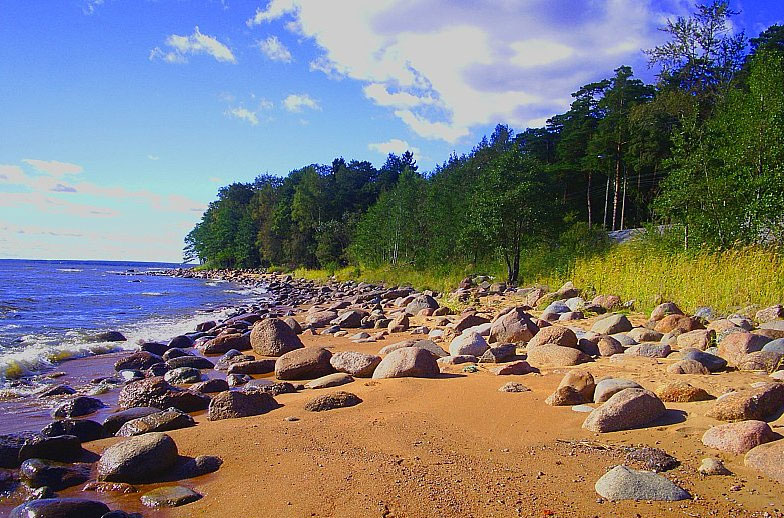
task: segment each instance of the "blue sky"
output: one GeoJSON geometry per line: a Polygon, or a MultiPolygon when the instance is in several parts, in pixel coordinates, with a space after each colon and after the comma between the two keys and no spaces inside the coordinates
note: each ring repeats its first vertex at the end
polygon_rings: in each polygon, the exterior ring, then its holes
{"type": "MultiPolygon", "coordinates": [[[[330,163],[335,156],[369,160],[380,166],[387,153],[413,150],[424,172],[453,152],[466,152],[499,121],[522,130],[568,108],[570,93],[583,84],[606,77],[620,64],[632,65],[643,79],[653,80],[640,51],[663,41],[657,28],[669,17],[690,12],[691,2],[683,0],[495,0],[253,0],[0,0],[0,257],[156,260],[179,261],[183,238],[222,184],[249,180],[264,172],[282,175],[307,163],[330,163]]],[[[754,36],[770,24],[784,21],[784,1],[744,0],[731,5],[742,13],[735,19],[736,28],[754,36]]]]}

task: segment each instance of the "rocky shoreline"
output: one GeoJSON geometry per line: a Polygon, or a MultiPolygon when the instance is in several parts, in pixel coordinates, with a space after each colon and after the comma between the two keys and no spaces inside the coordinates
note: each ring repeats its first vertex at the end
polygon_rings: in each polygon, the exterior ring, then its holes
{"type": "MultiPolygon", "coordinates": [[[[252,469],[248,462],[213,451],[232,448],[215,441],[203,452],[189,430],[198,430],[200,438],[250,433],[242,426],[230,433],[221,423],[245,423],[272,428],[271,416],[282,416],[274,423],[327,422],[352,412],[355,420],[384,408],[381,397],[394,398],[407,382],[421,392],[420,398],[437,400],[434,381],[441,392],[470,383],[476,393],[496,392],[492,399],[531,393],[542,398],[514,404],[568,423],[579,417],[578,426],[559,428],[562,438],[531,434],[544,450],[568,445],[583,456],[610,455],[615,463],[594,479],[577,481],[594,495],[577,503],[578,508],[545,515],[583,515],[588,507],[627,502],[680,502],[701,512],[728,510],[782,516],[776,501],[762,503],[756,498],[784,482],[784,442],[778,432],[784,403],[784,309],[779,305],[721,319],[705,311],[686,316],[674,303],[662,303],[648,317],[632,312],[633,304],[608,293],[590,296],[569,283],[554,291],[542,286],[518,289],[480,277],[466,278],[452,294],[441,294],[352,282],[323,284],[257,271],[177,271],[169,275],[230,281],[268,292],[262,302],[237,308],[223,321],[202,321],[194,331],[162,343],[145,343],[116,361],[113,371],[92,381],[117,393],[117,409],[101,422],[90,419],[106,403],[86,394],[85,388],[56,383],[38,397],[60,400],[43,431],[0,435],[0,486],[12,517],[86,517],[120,518],[150,509],[207,506],[223,474],[252,469]],[[728,491],[740,494],[752,475],[760,480],[746,504],[760,509],[745,509],[737,499],[711,500],[712,480],[733,480],[728,491]],[[700,459],[686,461],[666,449],[669,429],[683,436],[684,446],[697,452],[700,459]],[[739,462],[744,473],[738,490],[734,473],[739,462]],[[603,441],[599,454],[585,437],[603,441]],[[641,447],[624,444],[629,437],[643,439],[641,447]]],[[[518,497],[503,496],[505,516],[549,509],[518,490],[518,497]]],[[[420,496],[409,495],[397,504],[401,516],[429,514],[413,504],[420,496]]],[[[430,511],[459,516],[469,507],[447,499],[430,511]]],[[[499,515],[494,503],[474,502],[469,515],[499,515]]],[[[297,437],[280,446],[286,450],[318,437],[297,437]]],[[[487,414],[505,413],[509,403],[480,409],[487,414]]],[[[456,426],[448,413],[432,426],[456,426]]],[[[380,516],[393,516],[389,503],[384,503],[380,516]]],[[[665,515],[673,509],[656,507],[651,515],[665,515]]],[[[462,402],[451,399],[432,414],[462,402]]],[[[395,426],[406,430],[406,422],[397,420],[395,426]]],[[[492,417],[503,423],[514,416],[492,417]]],[[[535,458],[532,449],[520,459],[535,458]]],[[[440,472],[434,466],[423,477],[440,472]]],[[[454,472],[472,471],[462,465],[454,472]]]]}

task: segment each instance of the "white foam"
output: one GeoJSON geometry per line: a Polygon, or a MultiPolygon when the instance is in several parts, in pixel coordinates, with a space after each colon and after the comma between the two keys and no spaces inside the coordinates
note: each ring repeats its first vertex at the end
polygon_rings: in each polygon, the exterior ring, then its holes
{"type": "Polygon", "coordinates": [[[80,272],[84,271],[82,269],[70,268],[59,268],[61,269],[57,269],[57,271],[62,272],[74,273],[75,272],[80,272]]]}

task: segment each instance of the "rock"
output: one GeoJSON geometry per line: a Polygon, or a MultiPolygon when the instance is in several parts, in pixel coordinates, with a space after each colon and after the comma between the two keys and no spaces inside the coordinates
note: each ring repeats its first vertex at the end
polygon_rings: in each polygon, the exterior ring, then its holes
{"type": "Polygon", "coordinates": [[[768,424],[763,421],[750,420],[715,426],[707,430],[702,438],[702,443],[706,446],[726,452],[737,454],[744,454],[755,447],[774,440],[776,436],[768,424]]]}
{"type": "Polygon", "coordinates": [[[96,398],[85,396],[80,396],[64,402],[56,407],[52,412],[52,417],[57,418],[68,418],[84,416],[95,412],[105,406],[102,401],[96,398]]]}
{"type": "Polygon", "coordinates": [[[619,296],[610,294],[611,295],[598,295],[592,299],[592,304],[596,305],[601,307],[607,311],[611,311],[621,305],[621,299],[619,296]]]}
{"type": "Polygon", "coordinates": [[[336,311],[327,310],[325,311],[309,311],[306,317],[305,322],[314,328],[319,328],[327,326],[338,316],[336,311]]]}
{"type": "Polygon", "coordinates": [[[432,341],[427,339],[420,340],[416,340],[409,346],[414,347],[426,350],[431,353],[434,357],[438,358],[447,356],[449,354],[432,341]]]}
{"type": "Polygon", "coordinates": [[[168,348],[174,348],[187,349],[193,347],[194,343],[193,339],[189,336],[185,335],[179,335],[172,338],[168,343],[168,348]]]}
{"type": "Polygon", "coordinates": [[[246,361],[251,361],[255,360],[255,356],[244,354],[237,350],[231,349],[218,359],[213,370],[220,371],[227,371],[230,366],[234,363],[246,361]]]}
{"type": "Polygon", "coordinates": [[[625,350],[623,346],[617,339],[610,336],[600,336],[596,341],[596,347],[599,356],[605,357],[609,357],[617,354],[621,354],[625,352],[625,350]]]}
{"type": "Polygon", "coordinates": [[[633,329],[632,325],[626,316],[622,314],[609,314],[609,315],[595,322],[590,330],[600,334],[608,335],[630,331],[633,329]]]}
{"type": "Polygon", "coordinates": [[[164,380],[172,384],[193,384],[202,381],[200,370],[189,367],[180,367],[169,371],[164,374],[164,380]]]}
{"type": "Polygon", "coordinates": [[[661,386],[656,389],[656,394],[662,401],[669,402],[688,402],[703,401],[713,399],[713,397],[701,388],[695,387],[685,382],[678,381],[671,382],[661,386]]]}
{"type": "Polygon", "coordinates": [[[651,313],[650,320],[657,322],[669,315],[683,315],[683,313],[677,305],[671,302],[666,302],[657,306],[651,313]]]}
{"type": "Polygon", "coordinates": [[[700,329],[704,329],[704,326],[695,318],[684,315],[671,314],[666,316],[656,323],[654,330],[665,334],[677,330],[683,333],[700,329]]]}
{"type": "Polygon", "coordinates": [[[317,412],[353,406],[363,402],[360,398],[354,394],[341,391],[340,391],[320,396],[306,403],[305,410],[313,412],[317,412]]]}
{"type": "Polygon", "coordinates": [[[594,392],[594,403],[604,403],[611,397],[622,390],[629,388],[642,388],[639,384],[633,381],[619,378],[608,378],[599,381],[596,385],[594,392]]]}
{"type": "Polygon", "coordinates": [[[764,383],[756,388],[742,390],[724,395],[716,401],[711,409],[705,415],[722,421],[762,420],[778,412],[784,405],[784,384],[774,383],[764,383]]]}
{"type": "Polygon", "coordinates": [[[508,382],[498,389],[501,392],[509,392],[513,393],[526,392],[530,391],[530,389],[520,383],[516,382],[508,382]]]}
{"type": "Polygon", "coordinates": [[[258,390],[247,390],[245,391],[228,391],[222,392],[214,396],[209,404],[208,413],[208,420],[213,421],[227,419],[240,418],[264,414],[278,407],[279,406],[271,394],[258,390]]]}
{"type": "Polygon", "coordinates": [[[676,341],[677,346],[682,349],[689,348],[695,348],[703,351],[709,347],[715,342],[716,334],[714,330],[704,329],[699,329],[683,333],[677,336],[676,341]]]}
{"type": "Polygon", "coordinates": [[[768,351],[777,353],[784,354],[784,339],[775,339],[763,345],[762,351],[768,352],[768,351]]]}
{"type": "Polygon", "coordinates": [[[227,370],[227,374],[239,374],[256,375],[274,372],[276,361],[275,359],[263,359],[259,360],[244,361],[232,363],[227,370]]]}
{"type": "Polygon", "coordinates": [[[0,435],[0,468],[15,468],[20,465],[19,454],[20,450],[28,440],[37,436],[34,432],[22,432],[18,433],[4,434],[0,435]]]}
{"type": "Polygon", "coordinates": [[[64,435],[69,435],[76,436],[80,442],[87,442],[103,438],[107,435],[103,427],[100,423],[91,420],[83,419],[63,419],[51,423],[42,430],[41,434],[48,437],[52,437],[64,435]]]}
{"type": "Polygon", "coordinates": [[[18,455],[19,462],[32,458],[44,459],[65,462],[71,462],[80,457],[83,452],[78,437],[70,435],[63,435],[51,437],[47,437],[42,435],[36,435],[27,439],[20,449],[18,455]]]}
{"type": "Polygon", "coordinates": [[[163,363],[163,359],[159,356],[146,351],[138,351],[115,362],[114,367],[115,371],[126,370],[148,370],[153,364],[163,363]]]}
{"type": "Polygon", "coordinates": [[[784,307],[781,305],[775,305],[760,310],[756,313],[755,318],[759,323],[764,323],[779,319],[784,319],[784,307]]]}
{"type": "Polygon", "coordinates": [[[707,375],[711,373],[704,365],[694,360],[681,360],[672,364],[667,367],[667,372],[673,374],[694,374],[707,375]]]}
{"type": "Polygon", "coordinates": [[[353,377],[345,373],[334,373],[313,380],[305,384],[305,388],[310,389],[317,389],[334,387],[350,383],[354,381],[353,377]]]}
{"type": "Polygon", "coordinates": [[[21,465],[19,475],[21,481],[27,486],[31,488],[38,488],[46,486],[50,487],[52,490],[57,491],[83,483],[89,479],[90,475],[90,464],[84,463],[71,464],[35,458],[25,460],[21,465]]]}
{"type": "Polygon", "coordinates": [[[111,446],[104,451],[97,463],[97,477],[99,481],[138,483],[150,482],[173,466],[178,459],[178,450],[174,441],[167,435],[163,433],[153,432],[130,438],[111,446]]]}
{"type": "Polygon", "coordinates": [[[529,351],[535,347],[543,345],[553,345],[565,347],[576,348],[578,343],[577,337],[573,331],[566,327],[554,325],[540,329],[538,333],[528,342],[527,347],[529,351]]]}
{"type": "Polygon", "coordinates": [[[579,404],[593,401],[594,393],[596,386],[595,381],[592,375],[589,371],[580,369],[575,369],[566,373],[559,384],[558,388],[567,387],[572,387],[580,396],[581,402],[572,404],[579,404]]]}
{"type": "Polygon", "coordinates": [[[515,344],[498,344],[489,348],[477,359],[481,363],[502,363],[514,360],[516,356],[516,348],[515,344]]]}
{"type": "Polygon", "coordinates": [[[548,306],[546,306],[542,312],[542,314],[547,314],[558,315],[569,312],[572,310],[565,302],[560,300],[552,301],[548,306]]]}
{"type": "Polygon", "coordinates": [[[145,493],[141,497],[142,504],[151,508],[172,507],[176,507],[196,501],[202,498],[200,494],[188,488],[181,486],[164,486],[145,493]]]}
{"type": "Polygon", "coordinates": [[[609,336],[619,342],[622,346],[627,347],[639,344],[632,337],[625,333],[616,333],[609,336]]]}
{"type": "Polygon", "coordinates": [[[408,377],[417,377],[430,378],[438,376],[440,372],[436,359],[431,353],[424,349],[416,347],[406,347],[394,351],[388,354],[379,364],[376,368],[372,376],[374,379],[408,377]]]}
{"type": "Polygon", "coordinates": [[[638,343],[643,342],[656,342],[661,340],[664,335],[661,333],[642,327],[637,327],[628,332],[628,336],[633,340],[638,343]]]}
{"type": "Polygon", "coordinates": [[[459,355],[457,356],[447,356],[437,359],[437,363],[440,365],[457,365],[467,363],[477,363],[480,361],[477,357],[470,355],[459,355]]]}
{"type": "Polygon", "coordinates": [[[216,379],[211,379],[192,385],[191,389],[199,393],[208,394],[222,392],[228,390],[230,388],[226,380],[222,379],[214,378],[216,379]]]}
{"type": "Polygon", "coordinates": [[[668,479],[655,473],[635,470],[621,465],[613,468],[600,478],[595,485],[596,492],[605,499],[613,501],[626,500],[675,501],[691,499],[691,495],[668,479]]]}
{"type": "Polygon", "coordinates": [[[128,421],[116,432],[115,436],[129,437],[151,432],[163,432],[193,426],[196,424],[193,418],[189,415],[174,408],[170,408],[166,410],[128,421]]]}
{"type": "Polygon", "coordinates": [[[297,380],[317,378],[334,372],[330,362],[331,356],[331,352],[324,348],[312,347],[308,347],[287,352],[278,358],[275,365],[275,377],[281,380],[297,380]]]}
{"type": "Polygon", "coordinates": [[[71,395],[76,393],[76,390],[68,385],[64,384],[59,384],[52,386],[48,387],[37,395],[40,398],[46,398],[55,396],[66,395],[71,395]]]}
{"type": "Polygon", "coordinates": [[[455,356],[463,355],[480,356],[488,349],[488,344],[482,336],[474,332],[468,332],[458,336],[451,341],[449,349],[450,355],[455,356]]]}
{"type": "Polygon", "coordinates": [[[456,333],[460,334],[469,328],[491,322],[487,318],[479,316],[475,314],[470,314],[465,316],[456,322],[454,328],[456,333]]]}
{"type": "Polygon", "coordinates": [[[244,392],[248,393],[252,391],[255,391],[267,393],[273,396],[277,396],[281,394],[297,392],[297,387],[290,383],[286,382],[281,382],[273,383],[268,380],[251,380],[244,388],[244,392]]]}
{"type": "Polygon", "coordinates": [[[216,365],[206,358],[192,355],[186,355],[182,356],[177,356],[166,361],[166,365],[171,369],[174,369],[186,367],[196,369],[213,369],[216,365]]]}
{"type": "Polygon", "coordinates": [[[331,321],[331,325],[336,325],[343,329],[362,328],[362,320],[369,315],[366,312],[352,309],[340,313],[339,316],[331,321]]]}
{"type": "Polygon", "coordinates": [[[539,328],[530,315],[521,307],[514,307],[498,318],[492,324],[490,330],[489,342],[494,343],[498,342],[505,343],[511,343],[528,342],[538,333],[539,328]]]}
{"type": "Polygon", "coordinates": [[[737,366],[746,355],[752,352],[760,351],[766,343],[770,341],[768,338],[758,335],[745,332],[736,332],[725,336],[719,343],[718,347],[719,355],[726,360],[730,366],[737,366]]]}
{"type": "Polygon", "coordinates": [[[586,402],[585,398],[573,387],[569,386],[559,386],[555,391],[555,392],[546,398],[545,403],[552,406],[573,406],[582,404],[586,402]]]}
{"type": "Polygon", "coordinates": [[[350,351],[333,354],[330,359],[331,367],[339,372],[347,373],[354,377],[367,378],[371,377],[375,369],[382,360],[380,356],[350,351]]]}
{"type": "Polygon", "coordinates": [[[589,414],[582,427],[588,430],[601,433],[632,429],[646,425],[659,418],[665,413],[666,409],[661,401],[652,392],[639,388],[629,388],[616,393],[601,406],[589,414]]]}
{"type": "Polygon", "coordinates": [[[690,348],[681,350],[680,357],[685,360],[691,360],[696,361],[706,367],[711,372],[715,372],[723,370],[727,365],[727,361],[721,357],[696,349],[690,348]]]}
{"type": "Polygon", "coordinates": [[[118,331],[106,331],[108,332],[103,332],[96,335],[93,338],[94,341],[103,342],[112,342],[127,341],[126,337],[122,333],[118,331]]]}
{"type": "Polygon", "coordinates": [[[111,511],[105,504],[101,502],[78,498],[45,498],[32,500],[24,503],[11,510],[8,518],[101,518],[111,511]]]}
{"type": "Polygon", "coordinates": [[[293,328],[282,320],[275,318],[269,318],[258,321],[254,324],[250,336],[250,341],[253,351],[262,356],[278,357],[295,350],[303,348],[304,345],[293,328]]]}
{"type": "Polygon", "coordinates": [[[666,358],[672,351],[669,345],[660,343],[641,343],[643,344],[633,345],[625,350],[625,354],[629,356],[633,356],[655,358],[666,358]]]}
{"type": "Polygon", "coordinates": [[[137,489],[133,486],[126,483],[109,482],[89,481],[82,489],[82,491],[93,491],[101,493],[110,493],[129,494],[136,493],[137,489]]]}
{"type": "Polygon", "coordinates": [[[779,440],[760,445],[747,452],[744,458],[744,465],[757,471],[769,478],[780,483],[784,483],[784,441],[779,440]]]}
{"type": "Polygon", "coordinates": [[[434,309],[438,309],[439,305],[434,298],[424,294],[416,296],[406,307],[404,311],[410,315],[416,315],[423,309],[429,308],[434,309]]]}
{"type": "Polygon", "coordinates": [[[228,333],[219,335],[205,343],[200,349],[205,354],[223,354],[230,350],[234,349],[238,351],[243,351],[251,349],[250,336],[253,333],[228,333]]]}
{"type": "Polygon", "coordinates": [[[525,375],[533,372],[537,372],[537,369],[533,368],[528,362],[522,360],[514,362],[492,369],[491,372],[496,375],[525,375]]]}
{"type": "Polygon", "coordinates": [[[142,407],[152,407],[163,409],[173,407],[186,412],[193,412],[205,409],[209,403],[209,396],[190,390],[181,389],[172,386],[161,377],[153,377],[129,383],[121,390],[118,399],[118,404],[121,408],[142,407]]]}
{"type": "MultiPolygon", "coordinates": [[[[396,316],[387,323],[387,328],[390,333],[404,332],[408,330],[410,325],[410,322],[408,314],[404,313],[396,316]]],[[[378,322],[383,322],[383,320],[379,320],[378,322]]]]}
{"type": "Polygon", "coordinates": [[[625,462],[641,464],[645,470],[656,472],[663,472],[673,469],[681,463],[676,458],[668,454],[663,450],[657,448],[645,447],[635,447],[628,452],[625,459],[625,462]]]}
{"type": "Polygon", "coordinates": [[[769,374],[782,369],[782,361],[784,358],[784,354],[771,351],[758,351],[747,354],[740,359],[736,366],[738,370],[745,371],[763,371],[769,374]]]}
{"type": "Polygon", "coordinates": [[[161,411],[160,409],[151,407],[135,407],[116,412],[108,416],[103,423],[103,427],[106,433],[110,436],[115,434],[126,422],[149,415],[157,413],[161,411]]]}
{"type": "Polygon", "coordinates": [[[549,366],[554,367],[560,367],[571,366],[590,361],[590,357],[581,351],[570,347],[565,347],[554,345],[541,345],[527,351],[527,360],[532,366],[537,367],[549,366]]]}
{"type": "Polygon", "coordinates": [[[717,458],[710,457],[702,460],[698,470],[699,473],[706,476],[726,475],[730,475],[733,473],[726,468],[721,460],[717,458]]]}

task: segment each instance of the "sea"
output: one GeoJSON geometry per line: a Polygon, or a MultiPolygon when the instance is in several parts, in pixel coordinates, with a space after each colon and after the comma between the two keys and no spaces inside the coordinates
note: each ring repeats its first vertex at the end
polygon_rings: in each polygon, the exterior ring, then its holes
{"type": "Polygon", "coordinates": [[[0,259],[0,398],[20,397],[40,389],[38,381],[70,360],[137,348],[140,341],[160,341],[193,330],[198,322],[222,318],[235,307],[259,298],[262,289],[252,289],[227,282],[153,274],[184,266],[179,264],[134,262],[0,259]],[[102,331],[121,331],[128,340],[124,342],[100,342],[93,338],[102,331]]]}

